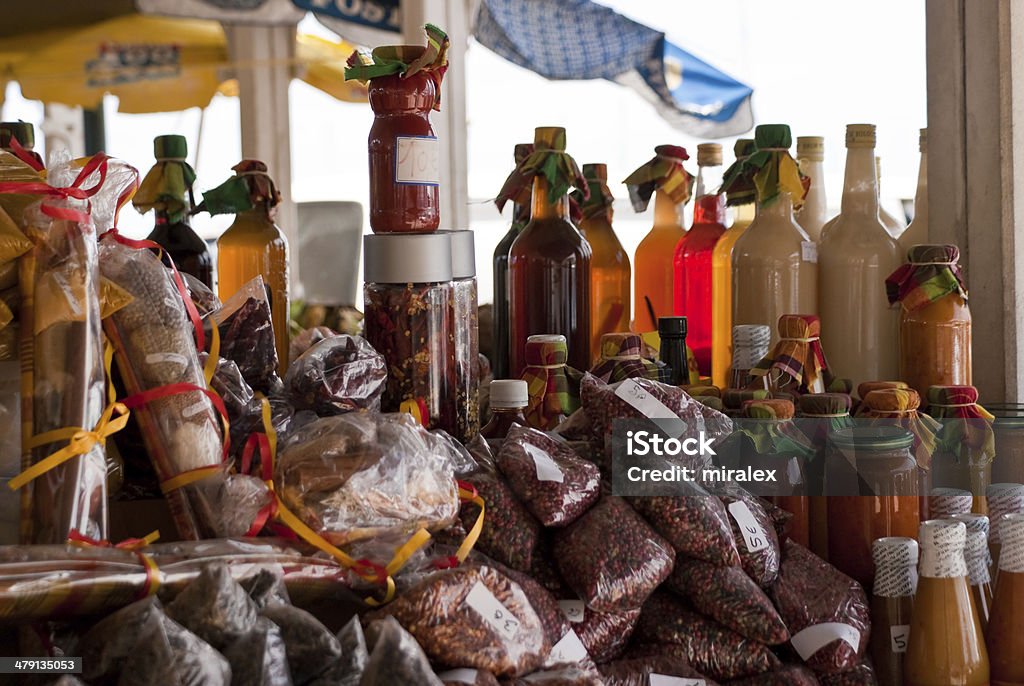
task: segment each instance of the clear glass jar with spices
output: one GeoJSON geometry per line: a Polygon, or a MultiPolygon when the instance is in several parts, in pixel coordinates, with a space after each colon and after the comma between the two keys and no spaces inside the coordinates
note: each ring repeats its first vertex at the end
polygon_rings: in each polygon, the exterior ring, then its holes
{"type": "Polygon", "coordinates": [[[480,428],[479,405],[479,336],[478,313],[478,285],[476,272],[474,232],[470,230],[445,231],[450,237],[452,249],[453,298],[455,375],[456,379],[456,432],[452,435],[465,443],[476,437],[480,428]]]}

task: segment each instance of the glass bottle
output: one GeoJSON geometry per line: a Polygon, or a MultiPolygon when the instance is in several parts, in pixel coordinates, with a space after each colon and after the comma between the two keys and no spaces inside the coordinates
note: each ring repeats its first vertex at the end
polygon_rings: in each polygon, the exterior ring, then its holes
{"type": "Polygon", "coordinates": [[[881,180],[881,160],[878,156],[874,157],[875,173],[877,181],[879,204],[879,219],[888,234],[895,240],[901,237],[907,228],[905,221],[893,215],[885,209],[881,202],[880,182],[881,180]]]}
{"type": "MultiPolygon", "coordinates": [[[[148,239],[159,244],[173,260],[179,271],[191,274],[212,290],[214,289],[213,262],[206,243],[191,227],[189,219],[189,212],[193,204],[191,185],[187,185],[184,189],[181,197],[173,199],[175,204],[182,209],[173,212],[161,207],[155,207],[156,217],[155,226],[148,239]]],[[[177,135],[164,135],[154,138],[154,154],[158,163],[184,162],[187,157],[187,143],[185,137],[177,135]]]]}
{"type": "Polygon", "coordinates": [[[880,222],[877,187],[874,164],[875,126],[866,124],[854,124],[847,127],[847,161],[841,213],[818,246],[819,296],[823,343],[828,352],[830,366],[836,376],[851,379],[854,384],[867,380],[896,378],[898,370],[898,315],[890,306],[886,296],[885,278],[902,263],[899,247],[880,222]]]}
{"type": "Polygon", "coordinates": [[[1004,553],[1001,557],[987,639],[987,645],[991,663],[992,686],[1019,686],[1024,683],[1024,635],[1021,620],[1024,603],[1024,514],[1014,514],[1003,518],[995,524],[1003,537],[1004,553]]]}
{"type": "MultiPolygon", "coordinates": [[[[285,235],[275,223],[276,192],[271,181],[269,198],[249,192],[256,201],[251,209],[237,213],[234,221],[217,241],[218,294],[222,301],[229,298],[256,276],[262,276],[269,299],[280,374],[283,376],[289,365],[289,336],[290,314],[289,283],[289,247],[285,235]]],[[[266,178],[265,165],[256,162],[263,171],[251,170],[244,174],[261,174],[266,178]]],[[[240,167],[250,161],[242,161],[240,167]]]]}
{"type": "MultiPolygon", "coordinates": [[[[536,334],[560,334],[566,337],[569,348],[569,365],[577,369],[588,369],[592,361],[590,346],[590,318],[591,249],[587,241],[568,219],[568,196],[552,197],[547,179],[539,174],[533,182],[531,219],[511,246],[509,259],[510,289],[510,371],[513,376],[520,376],[525,366],[524,354],[527,337],[536,334]]],[[[535,149],[564,153],[564,129],[538,128],[535,149]],[[562,150],[554,150],[552,141],[562,141],[562,150]]]]}
{"type": "Polygon", "coordinates": [[[690,376],[687,349],[687,341],[688,321],[686,317],[661,317],[658,321],[658,332],[660,340],[659,353],[659,358],[670,370],[669,384],[677,386],[690,383],[690,376]]]}
{"type": "Polygon", "coordinates": [[[528,385],[526,381],[502,379],[492,381],[489,388],[491,417],[487,424],[479,431],[482,437],[489,440],[503,440],[514,425],[528,425],[524,413],[528,403],[528,385]]]}
{"type": "Polygon", "coordinates": [[[712,257],[715,246],[725,231],[725,195],[719,192],[722,180],[722,150],[719,144],[706,143],[698,145],[698,169],[693,222],[689,231],[679,240],[674,253],[674,315],[688,317],[688,344],[693,351],[701,376],[711,375],[712,339],[712,257]]]}
{"type": "Polygon", "coordinates": [[[992,463],[992,481],[1002,483],[1024,483],[1024,405],[1012,404],[991,405],[986,403],[985,407],[995,417],[993,428],[998,459],[992,463]]]}
{"type": "Polygon", "coordinates": [[[824,138],[816,136],[803,136],[797,138],[797,159],[802,175],[810,179],[810,184],[802,207],[795,214],[796,220],[811,240],[816,242],[820,239],[823,227],[827,220],[827,205],[824,170],[824,138]]]}
{"type": "Polygon", "coordinates": [[[964,523],[966,530],[966,538],[964,555],[968,570],[968,581],[975,606],[983,632],[987,632],[988,625],[993,605],[993,588],[990,570],[991,559],[988,544],[990,521],[986,515],[971,513],[960,513],[947,518],[964,523]]]}
{"type": "Polygon", "coordinates": [[[952,245],[917,245],[908,252],[909,263],[886,279],[891,301],[901,303],[899,325],[899,377],[920,393],[927,393],[929,386],[972,385],[972,339],[971,316],[960,274],[958,249],[952,245]],[[925,290],[920,284],[938,276],[945,287],[938,290],[925,290]]]}
{"type": "MultiPolygon", "coordinates": [[[[510,375],[509,362],[509,314],[508,271],[509,255],[512,244],[530,220],[530,202],[516,202],[513,207],[513,218],[510,228],[498,243],[493,254],[493,311],[492,368],[495,379],[504,379],[510,375]]],[[[533,148],[532,144],[516,144],[514,155],[516,165],[520,164],[529,155],[533,148]]]]}
{"type": "Polygon", "coordinates": [[[921,523],[919,538],[921,556],[918,589],[914,599],[914,607],[905,666],[905,686],[990,686],[989,660],[979,620],[971,600],[964,554],[966,531],[963,523],[946,520],[929,520],[921,523]]]}
{"type": "Polygon", "coordinates": [[[917,569],[919,550],[917,541],[909,537],[884,537],[873,541],[872,556],[876,571],[871,601],[871,624],[870,652],[875,671],[878,686],[904,686],[904,664],[908,644],[914,597],[917,589],[918,577],[917,569]]]}
{"type": "Polygon", "coordinates": [[[829,435],[825,469],[825,492],[828,496],[829,562],[867,587],[871,584],[874,573],[871,557],[871,546],[874,539],[890,536],[913,537],[920,521],[917,464],[911,452],[914,440],[913,434],[895,426],[860,427],[836,430],[829,435]]]}
{"type": "Polygon", "coordinates": [[[589,187],[590,198],[581,204],[583,216],[579,229],[591,247],[591,353],[595,358],[599,355],[601,338],[604,334],[628,331],[631,318],[630,297],[631,275],[629,259],[612,227],[612,197],[607,185],[607,168],[605,164],[584,164],[583,175],[589,187]]]}
{"type": "Polygon", "coordinates": [[[907,228],[899,237],[898,241],[904,256],[915,245],[929,243],[928,235],[928,197],[927,174],[927,129],[923,127],[920,131],[919,143],[920,155],[920,161],[916,192],[914,202],[914,216],[907,228]]]}
{"type": "Polygon", "coordinates": [[[479,404],[479,336],[478,313],[478,286],[476,272],[474,231],[469,230],[444,231],[450,236],[452,251],[452,274],[454,330],[454,352],[456,387],[456,431],[453,436],[466,444],[478,435],[480,427],[479,404]]]}
{"type": "Polygon", "coordinates": [[[668,316],[673,310],[674,299],[672,274],[674,251],[680,240],[685,234],[680,217],[681,206],[675,204],[667,193],[659,189],[655,193],[653,227],[637,247],[634,258],[634,330],[643,333],[657,330],[657,322],[660,317],[668,316]]]}
{"type": "Polygon", "coordinates": [[[1001,550],[1002,534],[999,524],[1004,516],[1010,514],[1024,513],[1024,484],[1014,483],[997,483],[989,486],[986,492],[986,499],[992,527],[989,539],[990,552],[998,573],[1001,550]]]}

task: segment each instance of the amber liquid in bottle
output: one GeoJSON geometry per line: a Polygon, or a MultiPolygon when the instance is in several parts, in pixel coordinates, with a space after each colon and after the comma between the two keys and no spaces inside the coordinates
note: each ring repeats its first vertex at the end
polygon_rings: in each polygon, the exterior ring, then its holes
{"type": "Polygon", "coordinates": [[[542,177],[534,178],[531,219],[511,247],[509,261],[510,303],[510,377],[519,378],[525,366],[524,354],[527,337],[537,334],[560,334],[565,336],[568,344],[568,365],[579,370],[589,369],[592,359],[590,348],[591,340],[590,293],[592,251],[587,241],[568,219],[568,197],[561,197],[551,204],[548,199],[549,183],[542,177]]]}
{"type": "Polygon", "coordinates": [[[737,206],[734,221],[717,242],[712,253],[712,383],[720,388],[726,388],[729,380],[728,374],[732,361],[732,266],[733,249],[737,241],[744,233],[753,221],[755,208],[753,203],[737,206]]]}
{"type": "Polygon", "coordinates": [[[284,374],[289,362],[289,291],[288,246],[286,238],[270,217],[267,208],[256,208],[236,215],[236,219],[218,241],[218,294],[223,301],[229,298],[247,283],[257,276],[262,276],[268,292],[279,364],[279,373],[284,374]]]}
{"type": "Polygon", "coordinates": [[[616,235],[606,213],[581,221],[580,230],[592,248],[591,275],[591,355],[599,358],[601,337],[606,333],[624,332],[629,330],[630,314],[630,291],[631,279],[629,258],[616,235]]]}
{"type": "Polygon", "coordinates": [[[1000,527],[1003,546],[991,613],[988,626],[987,643],[991,665],[992,686],[1024,686],[1024,591],[1024,513],[1009,514],[995,525],[1000,527]]]}
{"type": "Polygon", "coordinates": [[[525,407],[509,408],[494,409],[491,418],[487,423],[480,431],[480,436],[486,439],[493,440],[503,440],[511,429],[516,425],[526,426],[527,422],[524,413],[525,407]]]}
{"type": "Polygon", "coordinates": [[[509,275],[508,266],[511,246],[529,220],[529,206],[515,204],[513,212],[513,222],[509,230],[500,240],[493,253],[493,309],[492,370],[495,379],[505,379],[509,377],[509,275]]]}
{"type": "Polygon", "coordinates": [[[166,214],[157,211],[155,229],[149,234],[148,239],[159,244],[173,260],[178,270],[192,275],[212,290],[214,286],[213,261],[205,241],[193,230],[187,219],[173,223],[169,222],[166,214]]]}
{"type": "Polygon", "coordinates": [[[668,195],[659,190],[655,194],[654,223],[652,230],[647,234],[636,249],[634,261],[634,331],[641,333],[657,331],[657,318],[671,316],[674,308],[673,275],[675,248],[685,233],[680,224],[679,209],[668,195]]]}

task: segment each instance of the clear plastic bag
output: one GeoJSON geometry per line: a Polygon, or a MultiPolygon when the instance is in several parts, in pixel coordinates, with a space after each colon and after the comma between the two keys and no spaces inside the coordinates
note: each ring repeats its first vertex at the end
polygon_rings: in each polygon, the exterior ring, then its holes
{"type": "Polygon", "coordinates": [[[261,616],[273,622],[280,630],[293,683],[304,684],[330,668],[342,655],[342,649],[339,640],[322,623],[309,613],[299,608],[282,604],[273,604],[261,609],[261,616]]]}
{"type": "Polygon", "coordinates": [[[220,331],[221,345],[221,356],[236,362],[243,376],[252,388],[269,395],[281,384],[277,376],[278,360],[275,343],[271,310],[265,285],[261,276],[257,276],[232,295],[214,315],[220,331]]]}
{"type": "Polygon", "coordinates": [[[257,617],[257,608],[244,589],[233,579],[225,565],[217,564],[204,567],[197,578],[185,587],[166,608],[167,615],[218,650],[222,650],[249,633],[257,617]]]}
{"type": "Polygon", "coordinates": [[[741,562],[741,566],[751,579],[764,589],[769,586],[777,579],[781,560],[781,554],[778,534],[775,521],[768,513],[766,502],[733,484],[728,484],[716,489],[728,513],[741,562]]]}
{"type": "Polygon", "coordinates": [[[155,596],[128,605],[102,619],[84,634],[79,644],[79,650],[83,660],[83,678],[90,683],[112,683],[122,671],[126,662],[151,615],[162,613],[162,605],[155,596]]]}
{"type": "Polygon", "coordinates": [[[232,667],[232,685],[259,686],[293,686],[284,641],[280,629],[268,619],[259,616],[246,635],[233,643],[222,653],[232,667]]]}
{"type": "Polygon", "coordinates": [[[769,593],[792,635],[791,643],[805,663],[819,674],[835,674],[852,669],[860,663],[868,644],[870,625],[870,613],[867,597],[859,584],[793,541],[787,541],[784,546],[783,560],[778,580],[771,588],[769,593]]]}
{"type": "Polygon", "coordinates": [[[507,576],[489,566],[465,566],[429,576],[370,617],[392,616],[413,635],[434,663],[448,667],[469,667],[486,670],[498,676],[517,676],[529,673],[540,667],[552,647],[540,619],[522,588],[507,576]]]}
{"type": "Polygon", "coordinates": [[[703,686],[716,686],[715,682],[708,679],[687,664],[685,658],[666,656],[635,657],[617,660],[600,666],[600,671],[604,679],[605,686],[649,686],[652,682],[652,675],[694,680],[703,686]]]}
{"type": "Polygon", "coordinates": [[[580,601],[560,601],[570,619],[571,627],[575,632],[591,657],[599,665],[616,659],[623,653],[633,633],[641,612],[640,608],[629,610],[610,612],[597,612],[588,608],[580,601]]]}
{"type": "Polygon", "coordinates": [[[836,674],[830,675],[823,675],[818,678],[821,686],[876,686],[877,682],[877,678],[872,665],[869,661],[865,660],[853,669],[836,674]]]}
{"type": "Polygon", "coordinates": [[[548,668],[517,679],[511,682],[511,686],[530,686],[534,685],[547,686],[605,686],[605,681],[595,668],[576,665],[562,665],[548,668]]]}
{"type": "Polygon", "coordinates": [[[454,521],[459,509],[458,491],[454,477],[454,458],[446,442],[428,432],[407,413],[373,415],[361,412],[319,419],[292,433],[278,457],[275,482],[285,504],[311,528],[336,546],[392,533],[413,532],[420,527],[439,531],[454,521]]]}
{"type": "Polygon", "coordinates": [[[765,593],[742,569],[733,567],[722,568],[697,560],[688,560],[680,556],[666,585],[689,601],[695,609],[743,636],[770,645],[779,645],[789,640],[789,633],[784,622],[765,593]]]}
{"type": "Polygon", "coordinates": [[[336,335],[315,343],[289,366],[284,382],[288,397],[295,409],[315,411],[320,416],[336,415],[360,409],[378,412],[387,377],[386,361],[364,338],[358,336],[336,335]]]}
{"type": "Polygon", "coordinates": [[[342,656],[326,671],[307,684],[307,686],[359,686],[369,660],[369,655],[364,634],[358,616],[354,616],[336,635],[342,647],[342,656]]]}
{"type": "Polygon", "coordinates": [[[423,650],[412,635],[408,632],[391,616],[370,623],[367,629],[367,637],[372,646],[372,651],[366,668],[359,686],[396,686],[400,684],[415,684],[419,686],[442,686],[440,679],[435,675],[423,650]]]}
{"type": "Polygon", "coordinates": [[[137,640],[126,660],[117,686],[149,686],[153,684],[173,684],[177,686],[230,686],[232,681],[230,665],[224,657],[202,640],[169,618],[162,612],[157,611],[150,614],[137,636],[137,640]]]}
{"type": "Polygon", "coordinates": [[[675,555],[671,546],[653,530],[622,498],[607,496],[571,525],[554,533],[554,552],[561,576],[574,592],[592,609],[604,612],[633,609],[641,606],[647,598],[671,573],[675,555]]]}
{"type": "Polygon", "coordinates": [[[704,492],[695,484],[679,484],[694,490],[694,495],[636,497],[627,499],[630,503],[658,533],[665,537],[678,553],[720,566],[740,566],[741,562],[728,513],[719,499],[704,492]]]}
{"type": "Polygon", "coordinates": [[[594,464],[580,459],[567,444],[529,427],[517,425],[510,430],[497,456],[497,464],[512,490],[526,507],[545,527],[563,527],[573,522],[598,500],[600,492],[600,472],[594,464]]]}
{"type": "Polygon", "coordinates": [[[296,360],[311,347],[323,340],[339,334],[326,326],[313,326],[303,330],[298,334],[292,337],[289,347],[289,359],[291,363],[296,360]]]}
{"type": "Polygon", "coordinates": [[[242,586],[258,610],[272,604],[292,604],[284,581],[283,570],[260,569],[254,576],[244,581],[242,586]]]}
{"type": "Polygon", "coordinates": [[[185,285],[190,298],[195,306],[200,318],[205,320],[211,315],[219,311],[223,306],[220,300],[214,292],[201,281],[191,274],[182,271],[180,274],[185,285]]]}
{"type": "MultiPolygon", "coordinates": [[[[510,488],[500,476],[487,470],[482,470],[463,478],[467,483],[473,486],[484,501],[486,509],[482,530],[476,544],[475,549],[509,568],[522,572],[530,572],[538,553],[541,531],[540,525],[536,520],[515,497],[510,488]]],[[[467,531],[471,528],[479,515],[479,507],[467,501],[461,508],[460,518],[467,531]]]]}

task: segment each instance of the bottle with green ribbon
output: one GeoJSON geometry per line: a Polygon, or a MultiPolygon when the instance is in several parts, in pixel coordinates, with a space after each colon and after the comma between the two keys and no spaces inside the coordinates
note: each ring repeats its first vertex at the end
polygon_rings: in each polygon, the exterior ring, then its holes
{"type": "Polygon", "coordinates": [[[568,364],[577,369],[588,369],[591,364],[591,246],[569,219],[568,192],[572,186],[583,191],[587,186],[573,158],[567,154],[565,129],[560,127],[539,127],[535,133],[534,152],[519,164],[499,194],[499,199],[516,196],[525,182],[532,182],[531,219],[511,246],[509,259],[510,343],[510,374],[519,377],[526,366],[525,354],[527,338],[536,334],[559,334],[565,336],[568,346],[568,364]]]}
{"type": "Polygon", "coordinates": [[[607,185],[607,168],[605,164],[583,164],[583,175],[589,189],[589,197],[585,200],[583,191],[578,189],[571,194],[578,202],[582,216],[578,227],[592,248],[591,273],[591,351],[595,356],[599,354],[602,338],[605,334],[627,332],[630,324],[631,275],[629,258],[614,231],[612,224],[614,199],[607,185]]]}
{"type": "Polygon", "coordinates": [[[133,204],[140,213],[145,213],[152,209],[156,214],[155,228],[147,238],[159,244],[173,260],[179,271],[191,274],[210,288],[214,288],[213,261],[205,241],[191,228],[189,217],[193,202],[192,187],[196,177],[195,172],[186,160],[188,151],[185,137],[178,135],[164,135],[154,138],[154,152],[157,162],[144,178],[133,199],[133,204]]]}
{"type": "MultiPolygon", "coordinates": [[[[756,150],[740,165],[731,167],[722,188],[728,193],[753,186],[757,200],[756,217],[747,230],[736,242],[733,255],[733,325],[744,324],[774,325],[782,315],[789,313],[816,314],[818,310],[817,295],[817,261],[816,246],[794,219],[793,210],[801,205],[806,191],[796,162],[789,152],[793,138],[787,125],[759,125],[755,131],[756,150]]],[[[778,342],[778,334],[773,332],[772,345],[778,342]]]]}
{"type": "Polygon", "coordinates": [[[243,160],[233,167],[235,175],[216,188],[204,192],[201,208],[212,215],[235,213],[235,220],[218,240],[218,294],[222,300],[228,299],[256,276],[261,276],[268,291],[280,374],[284,374],[289,362],[289,266],[288,243],[282,231],[274,222],[275,210],[280,201],[280,196],[263,162],[256,160],[243,160]]]}
{"type": "Polygon", "coordinates": [[[659,318],[671,316],[674,311],[673,272],[676,246],[685,235],[680,216],[682,207],[692,196],[693,176],[682,165],[690,157],[684,147],[670,145],[660,145],[655,148],[655,156],[628,176],[624,181],[628,188],[633,208],[637,213],[646,211],[653,194],[655,201],[653,227],[637,247],[634,258],[634,285],[635,315],[634,330],[640,333],[657,331],[659,318]]]}

